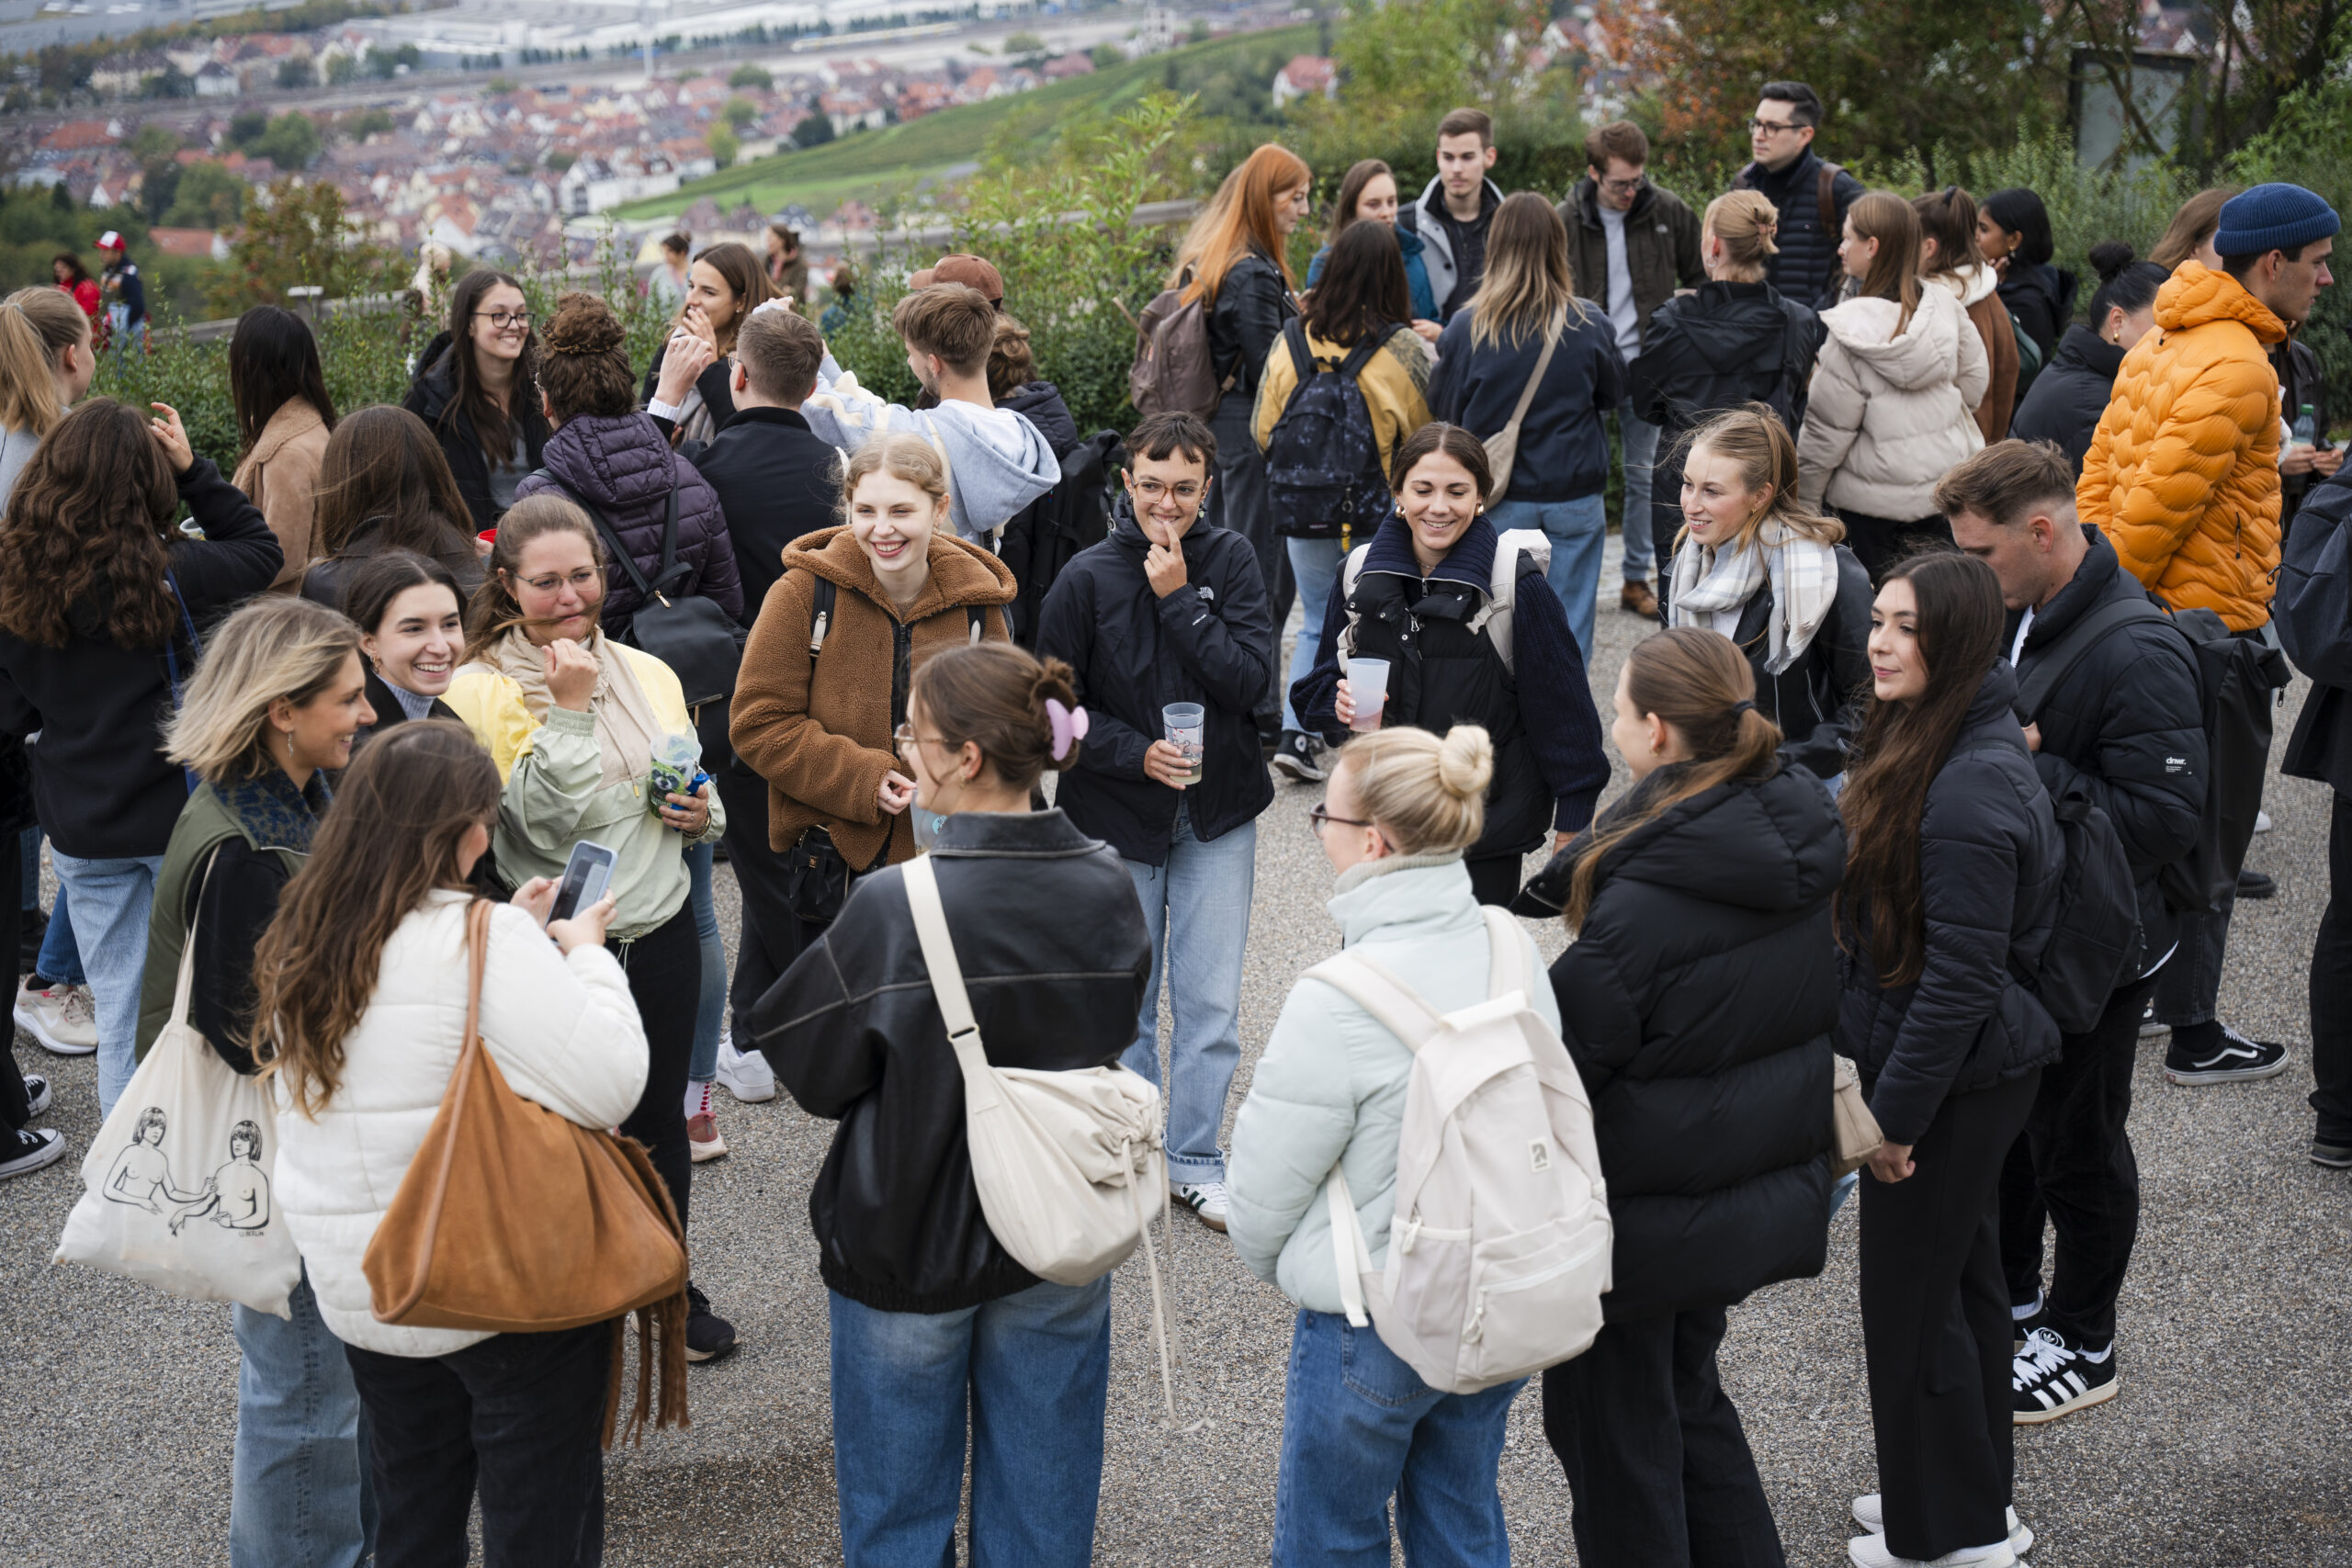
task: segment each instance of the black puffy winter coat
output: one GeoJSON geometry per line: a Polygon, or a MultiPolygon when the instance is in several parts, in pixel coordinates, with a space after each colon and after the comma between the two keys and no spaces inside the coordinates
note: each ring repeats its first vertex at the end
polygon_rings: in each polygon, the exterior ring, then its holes
{"type": "Polygon", "coordinates": [[[2078,477],[2099,420],[2112,400],[2113,384],[2126,351],[2100,338],[2090,328],[2078,324],[2067,327],[2053,357],[2019,402],[2012,417],[2009,434],[2017,440],[2054,442],[2066,453],[2078,477]]]}
{"type": "MultiPolygon", "coordinates": [[[[913,925],[899,866],[860,878],[837,920],[758,1002],[752,1015],[758,1045],[805,1111],[841,1122],[808,1198],[821,1277],[829,1287],[876,1310],[934,1314],[959,1310],[1020,1292],[1039,1281],[1001,1248],[985,1221],[970,1173],[964,1089],[913,925]]],[[[1115,1064],[1133,1039],[1151,953],[1131,876],[1111,848],[1082,834],[1061,811],[949,816],[931,857],[986,1055],[995,1066],[1066,1071],[1115,1064]]]]}
{"type": "MultiPolygon", "coordinates": [[[[651,583],[660,579],[669,500],[673,490],[677,496],[676,558],[687,568],[665,591],[671,599],[696,595],[711,599],[740,624],[745,609],[739,569],[719,497],[689,461],[675,453],[650,416],[639,412],[614,417],[582,415],[567,421],[545,445],[541,471],[529,474],[517,487],[517,499],[549,491],[594,506],[617,535],[638,570],[651,583]]],[[[609,569],[602,620],[606,633],[626,641],[629,624],[642,599],[626,570],[616,563],[609,569]]]]}
{"type": "Polygon", "coordinates": [[[1677,433],[1694,427],[1709,414],[1753,401],[1766,402],[1778,412],[1792,435],[1803,421],[1811,375],[1826,331],[1815,310],[1784,296],[1770,284],[1708,280],[1693,292],[1667,299],[1651,318],[1643,353],[1629,366],[1629,407],[1641,418],[1677,433]]]}
{"type": "Polygon", "coordinates": [[[1844,771],[1847,748],[1859,731],[1860,705],[1871,681],[1867,649],[1873,597],[1867,570],[1848,547],[1837,546],[1838,588],[1833,605],[1803,652],[1778,675],[1766,671],[1774,595],[1769,577],[1743,609],[1733,639],[1751,664],[1758,709],[1781,728],[1785,740],[1781,754],[1826,780],[1844,771]]]}
{"type": "MultiPolygon", "coordinates": [[[[445,332],[430,343],[401,406],[424,420],[433,430],[470,512],[476,532],[495,527],[501,511],[493,499],[490,480],[490,464],[472,423],[461,405],[455,404],[453,372],[447,362],[448,336],[445,332]]],[[[518,389],[510,415],[511,425],[523,436],[525,471],[539,466],[550,430],[534,389],[518,389]]]]}
{"type": "Polygon", "coordinates": [[[1857,1061],[1873,1113],[1890,1143],[1918,1143],[1949,1095],[1977,1091],[2032,1070],[2058,1055],[2059,1028],[2017,976],[2037,972],[2051,936],[2064,852],[2047,792],[2039,779],[2014,712],[2018,688],[2008,663],[1997,658],[1979,686],[1949,756],[1928,788],[1918,833],[1925,931],[1925,967],[1915,983],[1883,987],[1858,900],[1846,901],[1839,960],[1843,987],[1837,1037],[1838,1052],[1857,1061]]]}
{"type": "MultiPolygon", "coordinates": [[[[1589,1095],[1614,1228],[1613,1288],[1601,1303],[1608,1320],[1732,1303],[1768,1283],[1818,1274],[1825,1266],[1832,1093],[1831,1038],[1840,1001],[1829,904],[1844,873],[1845,829],[1825,788],[1808,772],[1783,768],[1769,777],[1738,778],[1678,803],[1607,851],[1583,931],[1551,970],[1566,1044],[1589,1095]]],[[[1551,863],[1530,893],[1557,897],[1590,839],[1688,771],[1679,764],[1657,771],[1551,863]]]]}
{"type": "MultiPolygon", "coordinates": [[[[2053,801],[2077,787],[2110,818],[2129,863],[2138,889],[2143,950],[2132,974],[2142,974],[2173,947],[2179,922],[2157,889],[2161,867],[2188,852],[2196,840],[2208,779],[2202,703],[2194,657],[2184,637],[2165,621],[2128,624],[2106,636],[2066,672],[2035,718],[2041,740],[2033,765],[2053,801]]],[[[2017,668],[2021,685],[2049,659],[2064,656],[2062,644],[2085,615],[2109,602],[2153,603],[2098,529],[2086,527],[2090,551],[2072,580],[2033,615],[2017,668]]],[[[2009,620],[2012,640],[2021,613],[2009,620]]]]}
{"type": "Polygon", "coordinates": [[[1209,312],[1208,335],[1213,367],[1220,381],[1232,377],[1232,392],[1254,396],[1267,358],[1285,322],[1299,312],[1283,272],[1270,257],[1253,248],[1234,264],[1224,276],[1209,312]]]}
{"type": "Polygon", "coordinates": [[[1091,724],[1077,768],[1061,773],[1056,801],[1080,830],[1107,840],[1124,859],[1158,866],[1166,863],[1176,810],[1182,804],[1193,836],[1210,841],[1257,818],[1274,793],[1252,716],[1264,704],[1275,679],[1275,636],[1253,547],[1239,533],[1197,522],[1180,541],[1189,581],[1163,598],[1154,593],[1143,569],[1149,546],[1124,493],[1116,502],[1111,536],[1075,556],[1045,598],[1036,650],[1071,664],[1091,724]],[[1164,739],[1163,706],[1188,701],[1204,707],[1204,752],[1201,782],[1180,792],[1147,775],[1142,760],[1151,742],[1164,739]]]}
{"type": "Polygon", "coordinates": [[[1779,214],[1775,254],[1766,259],[1767,279],[1791,299],[1817,309],[1833,302],[1830,290],[1843,276],[1838,255],[1845,215],[1865,188],[1854,175],[1838,167],[1829,175],[1829,223],[1823,223],[1821,184],[1826,164],[1809,147],[1784,169],[1775,172],[1755,162],[1744,166],[1734,178],[1733,188],[1757,190],[1773,202],[1779,214]]]}

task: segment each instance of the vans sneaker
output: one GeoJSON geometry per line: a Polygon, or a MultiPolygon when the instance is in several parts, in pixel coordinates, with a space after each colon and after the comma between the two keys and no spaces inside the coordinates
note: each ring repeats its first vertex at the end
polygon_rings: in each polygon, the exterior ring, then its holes
{"type": "Polygon", "coordinates": [[[53,1129],[21,1129],[0,1133],[0,1179],[29,1173],[57,1161],[68,1151],[62,1134],[53,1129]]]}
{"type": "Polygon", "coordinates": [[[2152,998],[2143,1012],[2139,1031],[2140,1037],[2144,1039],[2170,1033],[2170,1026],[2158,1021],[2155,1015],[2154,1002],[2152,998]]]}
{"type": "Polygon", "coordinates": [[[1192,1210],[1207,1227],[1221,1234],[1227,1231],[1228,1205],[1226,1185],[1222,1180],[1172,1185],[1172,1191],[1177,1201],[1192,1210]]]}
{"type": "Polygon", "coordinates": [[[28,1099],[28,1116],[38,1116],[46,1111],[52,1102],[52,1090],[47,1079],[40,1075],[25,1074],[23,1079],[28,1099]]]}
{"type": "Polygon", "coordinates": [[[711,1311],[707,1297],[690,1282],[688,1287],[689,1309],[686,1326],[686,1359],[691,1363],[711,1361],[729,1356],[739,1346],[733,1325],[711,1311]]]}
{"type": "Polygon", "coordinates": [[[777,1085],[771,1065],[762,1052],[744,1053],[734,1049],[729,1030],[721,1033],[715,1080],[741,1102],[763,1102],[776,1098],[777,1085]]]}
{"type": "Polygon", "coordinates": [[[14,1010],[15,1022],[51,1053],[64,1055],[92,1055],[97,1050],[98,1039],[92,1000],[86,986],[60,983],[37,990],[30,980],[18,989],[14,1010]]]}
{"type": "Polygon", "coordinates": [[[2264,1079],[2285,1071],[2287,1049],[2282,1043],[2253,1040],[2223,1024],[2216,1040],[2208,1046],[2184,1046],[2177,1031],[2165,1056],[2165,1077],[2175,1085],[2199,1085],[2264,1079]]]}
{"type": "Polygon", "coordinates": [[[1319,761],[1318,748],[1313,739],[1299,731],[1286,730],[1282,735],[1272,759],[1272,765],[1291,779],[1303,782],[1321,781],[1327,777],[1327,772],[1319,761]]]}
{"type": "MultiPolygon", "coordinates": [[[[1852,1517],[1872,1535],[1883,1537],[1883,1496],[1880,1493],[1858,1496],[1851,1502],[1852,1517]]],[[[2007,1509],[2006,1524],[2009,1531],[2007,1545],[2014,1554],[2021,1556],[2031,1550],[2035,1539],[2032,1531],[2022,1524],[2013,1506],[2007,1509]]]]}
{"type": "Polygon", "coordinates": [[[2116,1359],[2111,1342],[2102,1358],[2094,1361],[2082,1348],[2071,1345],[2060,1332],[2044,1325],[2032,1331],[2022,1352],[2013,1359],[2014,1422],[2019,1425],[2041,1424],[2112,1398],[2118,1391],[2116,1359]]]}
{"type": "MultiPolygon", "coordinates": [[[[2316,1138],[2311,1143],[2309,1155],[2313,1163],[2331,1169],[2352,1169],[2352,1144],[2336,1143],[2316,1138]]],[[[28,1084],[34,1080],[28,1078],[28,1084]]]]}
{"type": "Polygon", "coordinates": [[[1860,1568],[2013,1568],[2018,1560],[2012,1547],[2005,1540],[1980,1547],[1961,1549],[1927,1561],[1897,1557],[1887,1548],[1883,1535],[1868,1535],[1849,1540],[1849,1560],[1860,1568]]]}

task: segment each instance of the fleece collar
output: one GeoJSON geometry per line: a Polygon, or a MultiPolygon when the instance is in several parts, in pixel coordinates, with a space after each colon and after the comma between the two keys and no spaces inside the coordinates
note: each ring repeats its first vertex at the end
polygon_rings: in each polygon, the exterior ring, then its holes
{"type": "MultiPolygon", "coordinates": [[[[1448,581],[1467,585],[1483,596],[1490,595],[1498,535],[1488,516],[1482,513],[1473,521],[1446,557],[1425,577],[1428,582],[1448,581]]],[[[1385,518],[1368,547],[1364,571],[1425,581],[1412,547],[1410,528],[1400,513],[1392,512],[1385,518]]]]}

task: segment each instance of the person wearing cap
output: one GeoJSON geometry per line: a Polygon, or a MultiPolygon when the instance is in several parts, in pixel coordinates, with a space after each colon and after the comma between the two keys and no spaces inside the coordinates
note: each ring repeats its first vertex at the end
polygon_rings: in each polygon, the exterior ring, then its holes
{"type": "MultiPolygon", "coordinates": [[[[2300,186],[2277,183],[2256,186],[2224,203],[2212,243],[2220,266],[2185,260],[2156,293],[2155,328],[2127,353],[2086,457],[2075,497],[2081,520],[2100,529],[2127,570],[2168,609],[2210,609],[2240,637],[2266,640],[2281,554],[2281,402],[2279,382],[2266,353],[2308,319],[2320,290],[2332,282],[2328,263],[2341,219],[2320,197],[2300,186]]],[[[2210,1084],[2270,1077],[2285,1069],[2285,1046],[2245,1037],[2217,1021],[2215,1004],[2233,896],[2225,893],[2215,909],[2185,914],[2177,950],[2157,981],[2153,1016],[2172,1030],[2165,1072],[2177,1084],[2210,1084]]],[[[2241,754],[2217,744],[2211,776],[2261,778],[2272,730],[2269,705],[2259,701],[2245,715],[2241,754]]]]}
{"type": "Polygon", "coordinates": [[[964,253],[954,253],[944,256],[931,268],[913,276],[924,280],[919,283],[910,280],[913,287],[925,288],[942,284],[964,284],[978,290],[1000,315],[1004,310],[1005,287],[1000,270],[980,256],[964,253]]]}
{"type": "Polygon", "coordinates": [[[148,314],[142,280],[136,265],[128,258],[127,243],[122,233],[109,230],[101,234],[96,245],[107,256],[102,274],[102,290],[113,299],[107,312],[114,343],[126,344],[135,336],[143,348],[147,333],[148,314]]]}

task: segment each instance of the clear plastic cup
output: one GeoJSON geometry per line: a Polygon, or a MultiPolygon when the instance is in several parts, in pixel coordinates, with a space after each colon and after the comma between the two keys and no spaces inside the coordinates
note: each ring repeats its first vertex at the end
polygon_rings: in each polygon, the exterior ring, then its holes
{"type": "Polygon", "coordinates": [[[1356,732],[1372,732],[1380,728],[1390,668],[1388,660],[1365,658],[1351,658],[1345,673],[1354,705],[1354,717],[1350,728],[1356,732]]]}
{"type": "Polygon", "coordinates": [[[1202,781],[1204,750],[1204,709],[1202,704],[1169,704],[1162,708],[1165,739],[1182,751],[1189,765],[1182,779],[1185,787],[1202,781]]]}

